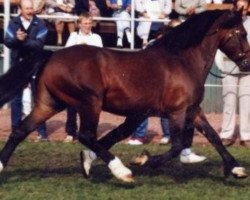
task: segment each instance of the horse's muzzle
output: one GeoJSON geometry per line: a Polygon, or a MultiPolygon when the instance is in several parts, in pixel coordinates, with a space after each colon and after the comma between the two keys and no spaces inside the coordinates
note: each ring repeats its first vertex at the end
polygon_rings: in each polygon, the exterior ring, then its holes
{"type": "Polygon", "coordinates": [[[250,71],[250,57],[246,58],[245,58],[240,61],[237,63],[240,69],[241,70],[239,71],[248,72],[250,71]]]}

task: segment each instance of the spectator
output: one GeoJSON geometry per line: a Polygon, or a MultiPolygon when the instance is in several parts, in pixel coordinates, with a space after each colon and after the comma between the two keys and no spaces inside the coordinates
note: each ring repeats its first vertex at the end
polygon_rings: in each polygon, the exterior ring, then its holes
{"type": "MultiPolygon", "coordinates": [[[[133,145],[142,145],[144,143],[144,139],[147,131],[148,123],[148,118],[147,118],[140,124],[132,135],[133,136],[129,139],[128,144],[133,145]]],[[[169,124],[168,119],[162,118],[161,119],[161,124],[163,132],[163,136],[160,141],[160,144],[168,144],[170,140],[169,124]]]]}
{"type": "MultiPolygon", "coordinates": [[[[171,12],[172,8],[172,0],[135,0],[135,9],[139,14],[139,19],[163,19],[167,17],[171,12]]],[[[147,46],[150,29],[152,23],[147,21],[140,21],[137,28],[137,33],[139,37],[143,40],[143,47],[147,46]]]]}
{"type": "MultiPolygon", "coordinates": [[[[141,145],[143,144],[146,133],[146,132],[148,125],[148,119],[146,119],[138,126],[136,130],[133,134],[131,139],[128,142],[128,144],[133,145],[141,145]]],[[[182,150],[180,156],[180,161],[183,163],[196,163],[204,161],[207,158],[204,156],[200,156],[191,151],[191,147],[190,149],[189,147],[182,150]]],[[[168,119],[164,118],[161,118],[161,124],[163,132],[163,136],[161,140],[160,139],[160,144],[168,144],[170,140],[170,136],[169,123],[168,119]]]]}
{"type": "Polygon", "coordinates": [[[45,9],[45,1],[47,0],[32,0],[33,4],[34,14],[43,14],[45,9]]]}
{"type": "MultiPolygon", "coordinates": [[[[25,88],[23,92],[22,102],[23,114],[26,116],[30,113],[31,109],[31,103],[32,105],[31,96],[32,98],[31,87],[29,86],[25,88]]],[[[45,9],[45,0],[32,0],[33,4],[34,14],[43,14],[45,9]]]]}
{"type": "Polygon", "coordinates": [[[74,16],[74,14],[75,0],[46,0],[47,13],[50,14],[55,15],[59,17],[61,16],[66,17],[70,17],[68,18],[63,18],[61,19],[59,18],[51,21],[54,21],[57,34],[57,45],[61,46],[63,43],[63,37],[64,25],[67,24],[68,29],[69,33],[71,33],[75,31],[75,19],[69,18],[74,16]]]}
{"type": "Polygon", "coordinates": [[[185,20],[186,18],[198,13],[205,11],[206,7],[206,0],[176,0],[175,3],[175,11],[180,15],[182,20],[185,20]]]}
{"type": "MultiPolygon", "coordinates": [[[[111,8],[113,10],[113,14],[112,16],[116,18],[126,19],[130,19],[131,4],[131,0],[107,0],[107,6],[111,8]]],[[[123,46],[123,40],[124,32],[126,33],[127,39],[129,43],[131,43],[132,37],[130,29],[130,21],[116,21],[117,35],[117,47],[122,48],[123,46]]]]}
{"type": "Polygon", "coordinates": [[[223,2],[223,0],[206,0],[207,5],[208,4],[212,3],[217,4],[222,4],[223,2]]]}
{"type": "MultiPolygon", "coordinates": [[[[93,22],[93,18],[87,11],[79,16],[78,23],[79,31],[77,32],[72,32],[69,37],[67,41],[66,46],[67,47],[80,44],[86,45],[90,45],[99,47],[103,47],[102,39],[101,38],[98,34],[92,33],[93,22]]],[[[64,140],[64,142],[70,142],[77,138],[77,120],[76,116],[77,112],[74,107],[68,107],[67,112],[66,131],[68,135],[67,136],[64,140]]]]}
{"type": "MultiPolygon", "coordinates": [[[[5,36],[4,43],[7,47],[11,49],[11,67],[12,67],[26,56],[33,51],[38,50],[43,48],[47,33],[48,32],[44,22],[33,14],[33,4],[32,0],[21,0],[19,6],[20,11],[20,15],[12,19],[9,24],[5,36]]],[[[13,99],[11,103],[11,121],[12,131],[18,126],[22,118],[22,99],[23,91],[13,99]]],[[[38,131],[39,133],[38,140],[42,139],[47,141],[47,137],[45,124],[39,126],[38,131]]],[[[35,79],[33,78],[31,82],[33,95],[35,93],[35,79]]]]}
{"type": "Polygon", "coordinates": [[[111,16],[113,14],[110,14],[109,8],[108,8],[105,0],[75,0],[75,11],[77,15],[81,15],[79,14],[86,12],[90,12],[91,16],[106,16],[111,16]],[[97,15],[96,14],[95,15],[96,11],[94,13],[94,15],[92,14],[91,10],[99,10],[99,14],[97,15]],[[91,5],[89,4],[94,4],[94,9],[89,7],[91,7],[91,5]]]}
{"type": "MultiPolygon", "coordinates": [[[[226,76],[222,79],[223,91],[223,114],[222,129],[220,135],[225,145],[230,145],[234,143],[236,138],[234,136],[236,121],[237,99],[239,103],[240,127],[239,126],[240,144],[243,145],[249,145],[250,137],[250,74],[242,74],[239,69],[234,62],[230,60],[223,54],[219,51],[216,56],[216,63],[219,68],[226,76]]],[[[250,44],[250,17],[246,15],[249,8],[249,2],[246,0],[238,0],[236,5],[239,9],[243,6],[243,24],[247,32],[247,38],[250,44]]]]}

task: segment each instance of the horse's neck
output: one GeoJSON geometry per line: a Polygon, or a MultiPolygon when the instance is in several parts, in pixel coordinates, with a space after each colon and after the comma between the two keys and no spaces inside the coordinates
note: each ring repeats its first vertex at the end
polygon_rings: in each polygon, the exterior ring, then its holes
{"type": "Polygon", "coordinates": [[[193,66],[196,71],[200,76],[199,75],[201,83],[205,83],[207,77],[210,70],[211,70],[214,60],[218,47],[218,41],[216,37],[217,36],[206,36],[200,45],[194,48],[190,49],[191,52],[193,52],[186,55],[190,58],[191,60],[190,55],[192,55],[195,57],[193,59],[196,61],[193,66]]]}

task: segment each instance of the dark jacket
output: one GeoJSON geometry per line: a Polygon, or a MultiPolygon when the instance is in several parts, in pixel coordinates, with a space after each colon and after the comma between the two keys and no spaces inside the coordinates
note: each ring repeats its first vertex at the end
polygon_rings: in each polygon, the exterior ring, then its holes
{"type": "Polygon", "coordinates": [[[25,56],[29,56],[29,53],[32,53],[33,51],[40,50],[43,48],[48,31],[44,21],[34,16],[30,25],[28,29],[26,31],[23,26],[19,15],[11,20],[8,26],[5,34],[4,43],[7,47],[11,49],[11,59],[12,65],[17,61],[21,59],[25,56]],[[28,34],[27,38],[23,41],[19,41],[16,37],[16,33],[19,28],[23,31],[24,31],[28,34]]]}

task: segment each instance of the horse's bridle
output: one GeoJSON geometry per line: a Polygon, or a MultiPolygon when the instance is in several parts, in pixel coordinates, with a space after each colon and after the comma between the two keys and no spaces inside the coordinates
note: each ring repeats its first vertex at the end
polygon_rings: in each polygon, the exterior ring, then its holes
{"type": "MultiPolygon", "coordinates": [[[[241,39],[240,35],[242,35],[242,31],[240,29],[236,28],[234,30],[227,34],[226,39],[222,44],[222,48],[231,40],[236,38],[238,39],[240,44],[241,44],[241,52],[239,53],[235,56],[230,56],[232,59],[233,60],[236,62],[240,60],[244,57],[245,57],[248,52],[250,52],[250,48],[246,50],[245,51],[243,45],[242,47],[241,39]]],[[[245,63],[241,63],[244,64],[248,64],[248,61],[247,60],[243,60],[242,62],[247,62],[245,63]]]]}

